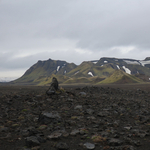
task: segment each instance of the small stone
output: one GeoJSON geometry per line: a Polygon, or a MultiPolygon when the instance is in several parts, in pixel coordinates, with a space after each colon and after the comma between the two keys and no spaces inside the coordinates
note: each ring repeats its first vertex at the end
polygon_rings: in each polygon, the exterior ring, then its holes
{"type": "Polygon", "coordinates": [[[43,96],[41,95],[36,95],[36,98],[41,98],[43,96]]]}
{"type": "Polygon", "coordinates": [[[13,124],[12,127],[15,128],[19,126],[19,124],[13,124]]]}
{"type": "Polygon", "coordinates": [[[68,97],[67,101],[72,102],[73,102],[73,99],[69,98],[68,97]]]}
{"type": "Polygon", "coordinates": [[[58,149],[59,150],[65,150],[69,149],[69,147],[66,143],[60,142],[56,145],[57,150],[58,149]]]}
{"type": "Polygon", "coordinates": [[[21,134],[25,137],[29,136],[29,131],[27,130],[23,130],[22,129],[21,134]]]}
{"type": "Polygon", "coordinates": [[[80,134],[82,135],[88,133],[89,131],[87,129],[83,128],[80,129],[80,134]]]}
{"type": "Polygon", "coordinates": [[[36,117],[34,118],[33,119],[34,122],[38,122],[38,117],[36,117]]]}
{"type": "Polygon", "coordinates": [[[95,145],[91,143],[88,143],[88,142],[83,145],[88,149],[94,149],[95,147],[95,145]]]}
{"type": "Polygon", "coordinates": [[[86,112],[90,115],[92,115],[94,112],[95,111],[91,109],[87,109],[86,112]]]}
{"type": "Polygon", "coordinates": [[[24,148],[20,148],[19,150],[32,150],[30,148],[22,147],[24,148]]]}
{"type": "Polygon", "coordinates": [[[112,146],[118,146],[122,144],[123,142],[122,141],[118,139],[113,138],[109,140],[109,145],[112,146]]]}
{"type": "Polygon", "coordinates": [[[32,150],[40,150],[40,146],[35,146],[37,147],[32,147],[32,150]]]}
{"type": "Polygon", "coordinates": [[[120,126],[119,125],[119,121],[116,121],[112,124],[116,127],[120,126]]]}
{"type": "Polygon", "coordinates": [[[58,132],[54,132],[46,138],[51,139],[56,139],[60,137],[61,137],[62,133],[58,132]]]}
{"type": "Polygon", "coordinates": [[[91,116],[87,117],[87,119],[95,120],[96,118],[94,116],[91,116]]]}
{"type": "Polygon", "coordinates": [[[59,114],[57,112],[53,112],[47,113],[49,112],[45,112],[41,114],[43,114],[43,116],[50,118],[60,118],[59,114]]]}
{"type": "Polygon", "coordinates": [[[7,132],[8,131],[8,127],[1,126],[0,128],[0,132],[7,132]]]}
{"type": "Polygon", "coordinates": [[[50,90],[46,92],[47,95],[51,95],[55,94],[55,91],[51,90],[50,90]]]}
{"type": "Polygon", "coordinates": [[[68,137],[69,135],[69,133],[68,132],[64,132],[63,135],[63,137],[68,137]]]}
{"type": "Polygon", "coordinates": [[[30,136],[32,137],[27,137],[26,140],[26,145],[29,147],[37,146],[41,144],[40,143],[37,137],[35,136],[30,136]]]}
{"type": "Polygon", "coordinates": [[[37,129],[42,130],[43,130],[47,128],[47,125],[42,125],[37,129]]]}
{"type": "Polygon", "coordinates": [[[141,146],[141,142],[139,141],[134,141],[133,143],[137,146],[141,146]]]}
{"type": "Polygon", "coordinates": [[[69,134],[71,135],[75,135],[79,133],[80,132],[79,129],[75,129],[69,134]]]}
{"type": "Polygon", "coordinates": [[[86,95],[86,93],[84,92],[80,92],[79,95],[83,97],[87,96],[86,95]]]}
{"type": "Polygon", "coordinates": [[[125,129],[130,130],[132,128],[130,127],[124,127],[125,129]]]}
{"type": "Polygon", "coordinates": [[[78,106],[74,107],[74,109],[82,109],[82,105],[76,105],[78,106]]]}
{"type": "Polygon", "coordinates": [[[59,114],[57,113],[59,112],[42,112],[39,116],[39,117],[38,121],[43,124],[48,124],[53,122],[56,123],[61,122],[61,118],[59,114]]]}
{"type": "Polygon", "coordinates": [[[97,115],[101,117],[105,117],[107,115],[103,112],[99,112],[97,115]]]}
{"type": "Polygon", "coordinates": [[[52,101],[53,100],[49,98],[45,100],[47,100],[47,101],[51,103],[52,101]]]}

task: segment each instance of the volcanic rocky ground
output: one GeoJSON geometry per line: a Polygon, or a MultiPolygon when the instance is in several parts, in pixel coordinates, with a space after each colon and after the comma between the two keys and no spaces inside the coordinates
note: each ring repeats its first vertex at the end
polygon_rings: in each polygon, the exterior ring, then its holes
{"type": "Polygon", "coordinates": [[[31,87],[23,86],[0,86],[0,150],[78,150],[90,149],[101,150],[150,150],[150,85],[138,85],[130,85],[122,86],[124,85],[113,86],[115,85],[97,87],[93,86],[87,87],[86,86],[80,87],[64,88],[56,94],[51,96],[46,95],[45,93],[48,87],[39,87],[29,86],[31,87]]]}

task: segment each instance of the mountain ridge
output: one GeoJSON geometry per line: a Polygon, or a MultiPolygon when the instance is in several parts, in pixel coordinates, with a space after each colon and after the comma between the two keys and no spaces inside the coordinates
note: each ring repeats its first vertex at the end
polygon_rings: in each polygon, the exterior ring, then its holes
{"type": "MultiPolygon", "coordinates": [[[[40,60],[29,68],[21,77],[16,80],[13,81],[14,84],[27,84],[42,85],[46,85],[50,84],[51,80],[52,77],[55,76],[61,84],[69,83],[90,83],[88,84],[96,83],[96,79],[101,81],[101,83],[105,83],[104,82],[100,80],[106,80],[106,78],[110,78],[111,75],[117,70],[119,70],[134,77],[132,78],[140,78],[140,75],[145,76],[143,81],[142,79],[143,77],[138,81],[141,82],[149,82],[150,76],[150,57],[146,57],[144,60],[128,59],[124,59],[107,57],[103,57],[98,60],[84,61],[79,65],[74,64],[76,63],[69,63],[65,61],[61,60],[54,60],[50,59],[42,61],[40,60]]],[[[124,81],[120,81],[121,84],[124,81]]],[[[126,75],[126,77],[130,77],[126,75]]]]}

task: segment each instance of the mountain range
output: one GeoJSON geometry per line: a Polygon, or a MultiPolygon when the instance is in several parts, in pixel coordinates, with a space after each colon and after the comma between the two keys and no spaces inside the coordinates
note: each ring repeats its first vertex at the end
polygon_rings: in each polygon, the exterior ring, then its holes
{"type": "Polygon", "coordinates": [[[65,61],[48,59],[49,60],[41,61],[41,60],[36,63],[27,70],[24,75],[17,79],[12,82],[14,84],[21,84],[40,85],[49,85],[51,82],[53,77],[55,76],[60,84],[77,84],[81,83],[92,84],[97,84],[114,83],[118,84],[125,83],[135,83],[150,82],[150,57],[145,58],[144,60],[126,59],[111,58],[105,57],[103,57],[98,60],[88,61],[84,61],[79,65],[77,65],[73,63],[69,63],[65,61]]]}

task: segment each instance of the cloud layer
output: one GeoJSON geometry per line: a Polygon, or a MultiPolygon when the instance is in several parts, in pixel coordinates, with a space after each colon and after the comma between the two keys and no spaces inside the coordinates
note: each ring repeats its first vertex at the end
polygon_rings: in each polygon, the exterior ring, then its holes
{"type": "Polygon", "coordinates": [[[15,71],[23,70],[20,74],[16,74],[17,77],[28,68],[39,60],[46,60],[50,58],[53,59],[65,60],[69,62],[74,62],[79,65],[84,60],[94,60],[103,57],[111,57],[126,58],[143,59],[146,57],[150,56],[150,16],[149,18],[150,10],[150,1],[146,0],[114,0],[116,1],[106,0],[57,0],[54,1],[50,0],[17,0],[13,1],[9,0],[0,1],[0,66],[1,72],[12,71],[15,75],[15,71]]]}

